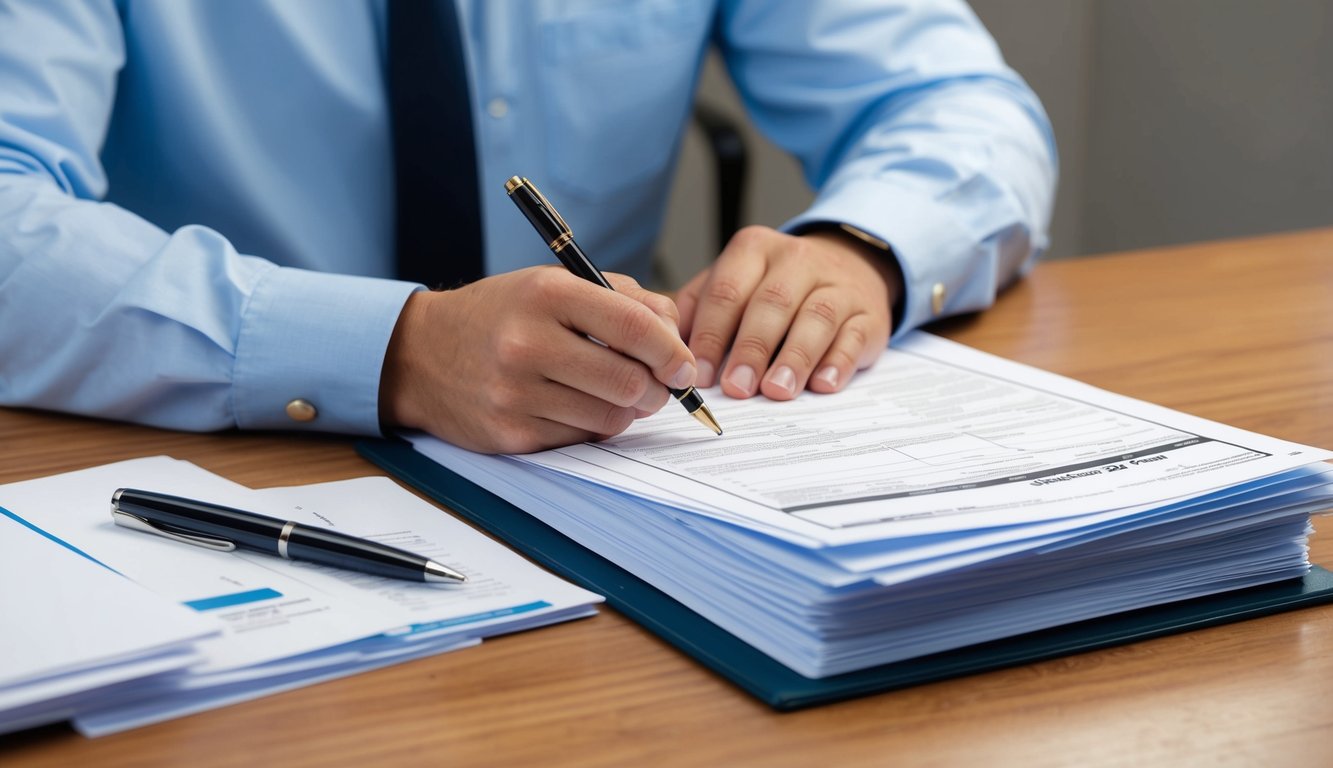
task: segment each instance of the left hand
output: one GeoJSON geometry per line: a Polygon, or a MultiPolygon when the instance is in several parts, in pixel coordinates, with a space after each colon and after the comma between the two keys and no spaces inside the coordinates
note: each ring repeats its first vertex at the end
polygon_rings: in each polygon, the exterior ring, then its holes
{"type": "Polygon", "coordinates": [[[721,374],[722,391],[733,398],[748,398],[759,392],[774,400],[790,400],[807,387],[813,391],[828,394],[844,388],[856,370],[870,366],[886,347],[891,331],[892,305],[902,296],[902,278],[894,258],[840,231],[818,231],[800,236],[787,235],[766,227],[750,226],[736,233],[713,265],[692,278],[677,294],[681,332],[698,362],[697,386],[711,386],[724,357],[727,365],[721,374]]]}

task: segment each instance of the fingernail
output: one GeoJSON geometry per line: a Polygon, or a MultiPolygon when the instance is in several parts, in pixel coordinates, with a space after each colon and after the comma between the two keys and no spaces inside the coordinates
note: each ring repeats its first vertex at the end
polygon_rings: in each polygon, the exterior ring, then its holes
{"type": "Polygon", "coordinates": [[[677,371],[671,379],[670,386],[675,389],[685,389],[694,384],[697,377],[695,366],[686,361],[677,371]]]}
{"type": "Polygon", "coordinates": [[[705,360],[701,359],[697,361],[698,372],[695,386],[703,388],[711,387],[715,382],[715,370],[712,364],[705,360]]]}
{"type": "Polygon", "coordinates": [[[828,366],[817,373],[815,378],[825,384],[830,388],[836,388],[838,384],[838,369],[834,366],[828,366]]]}
{"type": "Polygon", "coordinates": [[[754,371],[749,365],[740,365],[732,370],[727,379],[734,389],[741,391],[747,397],[753,394],[756,382],[756,376],[754,371]]]}
{"type": "Polygon", "coordinates": [[[788,366],[779,366],[770,372],[767,377],[770,384],[774,385],[789,396],[795,395],[796,379],[794,373],[788,366]]]}

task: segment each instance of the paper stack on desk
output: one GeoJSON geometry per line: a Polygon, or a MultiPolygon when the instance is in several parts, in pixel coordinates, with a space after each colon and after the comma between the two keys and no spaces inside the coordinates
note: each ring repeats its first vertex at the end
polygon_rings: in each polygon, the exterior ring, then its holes
{"type": "Polygon", "coordinates": [[[527,456],[500,457],[471,454],[425,436],[409,436],[417,451],[512,503],[804,676],[826,677],[1105,615],[1298,577],[1308,571],[1309,514],[1333,506],[1332,453],[1242,431],[1120,396],[918,333],[888,353],[836,397],[803,393],[795,402],[733,401],[714,391],[706,397],[726,434],[713,438],[670,406],[615,439],[527,456]]]}
{"type": "Polygon", "coordinates": [[[216,623],[184,607],[172,604],[87,558],[43,536],[0,510],[0,644],[0,733],[72,717],[75,703],[113,698],[123,685],[173,675],[200,660],[194,642],[220,633],[216,623]]]}
{"type": "MultiPolygon", "coordinates": [[[[83,733],[97,735],[474,644],[486,637],[592,614],[601,597],[556,578],[384,478],[374,477],[315,485],[259,490],[245,488],[185,462],[159,457],[129,461],[0,487],[0,505],[10,513],[1,519],[23,537],[0,534],[5,550],[43,548],[58,556],[28,564],[24,605],[5,613],[7,649],[11,643],[32,653],[77,631],[84,642],[80,648],[56,653],[56,662],[98,664],[100,655],[139,653],[144,675],[123,676],[115,688],[70,696],[58,706],[30,685],[26,711],[6,712],[6,676],[0,676],[0,733],[8,721],[19,727],[69,716],[83,733]],[[212,551],[117,527],[109,515],[111,494],[120,486],[150,489],[341,531],[412,551],[467,574],[466,584],[446,585],[400,581],[244,551],[212,551]],[[89,598],[126,600],[123,611],[94,610],[77,602],[58,621],[35,610],[81,587],[89,598]]],[[[9,676],[50,677],[44,664],[19,662],[9,676]]]]}

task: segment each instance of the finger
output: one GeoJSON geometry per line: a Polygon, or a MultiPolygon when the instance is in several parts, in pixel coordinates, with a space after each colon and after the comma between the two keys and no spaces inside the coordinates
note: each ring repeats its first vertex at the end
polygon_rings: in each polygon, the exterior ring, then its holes
{"type": "MultiPolygon", "coordinates": [[[[678,309],[680,321],[679,326],[682,338],[688,339],[693,325],[694,317],[698,307],[700,290],[711,270],[705,269],[697,274],[686,283],[676,294],[676,304],[678,309]]],[[[704,382],[700,380],[700,386],[711,386],[711,382],[704,382]]]]}
{"type": "Polygon", "coordinates": [[[827,352],[817,365],[809,383],[809,388],[813,391],[823,393],[833,393],[846,387],[856,370],[870,366],[888,345],[888,328],[868,314],[862,313],[851,317],[842,325],[827,352]]]}
{"type": "Polygon", "coordinates": [[[649,307],[629,297],[580,280],[578,285],[563,284],[546,287],[550,291],[561,295],[547,297],[547,305],[562,325],[598,340],[624,356],[637,360],[647,366],[658,381],[669,387],[681,389],[694,385],[696,375],[695,358],[674,329],[670,327],[649,307]]]}
{"type": "Polygon", "coordinates": [[[634,409],[615,405],[583,392],[549,380],[532,380],[525,382],[506,382],[495,387],[488,393],[491,433],[488,437],[503,453],[521,453],[590,440],[619,433],[629,426],[636,416],[634,409]]]}
{"type": "Polygon", "coordinates": [[[689,347],[697,359],[700,371],[700,386],[711,386],[714,382],[714,373],[720,369],[740,325],[744,313],[754,291],[763,277],[767,261],[761,254],[735,251],[730,248],[702,282],[688,337],[689,347]]]}
{"type": "Polygon", "coordinates": [[[550,362],[542,372],[548,379],[620,407],[630,407],[649,413],[656,412],[665,404],[669,396],[667,390],[642,363],[580,336],[581,348],[575,352],[550,362]]]}
{"type": "Polygon", "coordinates": [[[642,288],[636,280],[629,276],[612,273],[607,273],[606,277],[616,291],[645,305],[666,322],[675,334],[679,337],[680,315],[677,304],[668,297],[662,294],[642,288]]]}
{"type": "Polygon", "coordinates": [[[736,334],[726,366],[721,378],[723,391],[731,397],[747,398],[755,394],[760,385],[760,378],[769,368],[783,339],[791,327],[797,312],[815,286],[816,275],[803,267],[771,272],[765,276],[751,298],[736,334]]]}
{"type": "Polygon", "coordinates": [[[837,301],[837,292],[831,288],[818,288],[807,296],[796,314],[776,356],[763,377],[759,390],[767,397],[776,400],[790,400],[804,390],[816,364],[825,356],[844,322],[847,313],[845,302],[837,301]]]}

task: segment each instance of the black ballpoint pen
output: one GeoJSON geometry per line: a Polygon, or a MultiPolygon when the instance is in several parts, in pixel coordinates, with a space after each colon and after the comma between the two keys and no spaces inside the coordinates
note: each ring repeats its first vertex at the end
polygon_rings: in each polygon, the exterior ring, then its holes
{"type": "Polygon", "coordinates": [[[466,581],[465,575],[421,556],[400,549],[330,530],[199,501],[143,490],[120,488],[113,493],[110,512],[117,525],[218,551],[230,551],[241,548],[387,577],[436,583],[457,583],[466,581]]]}
{"type": "MultiPolygon", "coordinates": [[[[572,232],[562,217],[528,178],[513,176],[505,184],[507,193],[561,262],[573,274],[611,290],[615,290],[573,239],[572,232]]],[[[668,388],[670,392],[692,416],[718,435],[722,435],[722,429],[696,389],[692,386],[684,390],[668,388]]]]}

